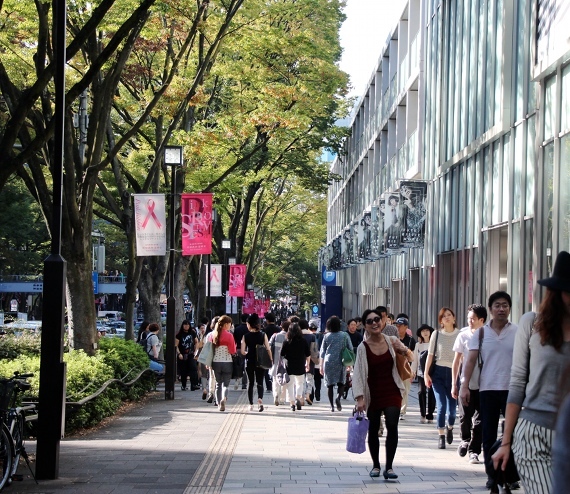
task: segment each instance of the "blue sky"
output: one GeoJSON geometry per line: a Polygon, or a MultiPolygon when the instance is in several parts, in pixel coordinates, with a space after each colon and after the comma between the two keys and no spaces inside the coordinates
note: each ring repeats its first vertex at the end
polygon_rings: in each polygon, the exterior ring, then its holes
{"type": "Polygon", "coordinates": [[[345,9],[347,20],[343,23],[340,34],[343,48],[343,55],[339,67],[350,75],[353,88],[349,96],[361,96],[376,65],[380,52],[403,10],[406,1],[402,0],[347,0],[347,5],[345,9]]]}

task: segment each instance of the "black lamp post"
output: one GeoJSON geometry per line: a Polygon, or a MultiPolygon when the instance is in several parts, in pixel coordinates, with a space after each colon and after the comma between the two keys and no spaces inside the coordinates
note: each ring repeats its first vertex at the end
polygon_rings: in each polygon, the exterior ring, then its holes
{"type": "Polygon", "coordinates": [[[36,478],[44,480],[52,480],[58,478],[60,441],[64,431],[66,382],[66,366],[63,360],[64,319],[66,271],[66,262],[61,253],[62,229],[62,212],[65,100],[66,28],[66,0],[53,0],[53,13],[54,23],[53,42],[55,58],[55,69],[54,78],[55,96],[53,154],[53,201],[51,227],[52,241],[50,254],[44,262],[44,282],[43,299],[44,307],[50,309],[43,311],[41,346],[38,426],[36,460],[36,478]]]}
{"type": "Polygon", "coordinates": [[[182,165],[183,161],[183,153],[182,146],[164,146],[164,164],[168,166],[172,166],[171,183],[170,212],[170,241],[169,264],[169,277],[167,307],[166,342],[165,363],[166,363],[165,380],[165,400],[174,400],[174,393],[176,373],[175,330],[176,302],[175,293],[174,269],[175,247],[176,203],[176,167],[182,165]]]}

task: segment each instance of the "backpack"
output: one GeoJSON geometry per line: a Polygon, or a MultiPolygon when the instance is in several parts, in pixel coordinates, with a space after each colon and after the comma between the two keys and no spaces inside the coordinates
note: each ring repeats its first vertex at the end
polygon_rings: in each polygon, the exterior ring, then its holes
{"type": "Polygon", "coordinates": [[[145,349],[146,352],[146,344],[148,336],[148,334],[144,333],[141,336],[140,340],[137,343],[145,349]]]}

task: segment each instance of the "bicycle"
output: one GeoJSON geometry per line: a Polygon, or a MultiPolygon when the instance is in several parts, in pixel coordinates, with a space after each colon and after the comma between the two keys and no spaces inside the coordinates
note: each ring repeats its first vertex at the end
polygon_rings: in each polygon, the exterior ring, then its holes
{"type": "Polygon", "coordinates": [[[20,374],[16,371],[12,378],[0,379],[0,465],[1,469],[0,486],[0,491],[14,479],[16,479],[16,472],[19,464],[20,458],[24,458],[30,471],[35,479],[24,444],[25,413],[35,409],[35,405],[17,406],[17,397],[19,393],[28,390],[31,384],[25,380],[34,374],[20,374]]]}

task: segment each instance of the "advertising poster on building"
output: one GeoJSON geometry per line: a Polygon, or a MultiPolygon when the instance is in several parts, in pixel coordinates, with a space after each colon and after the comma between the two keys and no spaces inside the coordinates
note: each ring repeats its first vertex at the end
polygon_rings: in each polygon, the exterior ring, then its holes
{"type": "Polygon", "coordinates": [[[182,194],[181,199],[182,250],[182,256],[206,254],[211,254],[212,250],[212,214],[213,194],[209,193],[201,193],[197,194],[182,194]]]}
{"type": "Polygon", "coordinates": [[[137,256],[164,256],[166,252],[166,225],[165,198],[164,194],[133,194],[135,219],[137,256]]]}
{"type": "Polygon", "coordinates": [[[400,252],[401,246],[402,219],[401,217],[400,198],[399,193],[392,193],[387,198],[384,205],[384,240],[386,252],[389,254],[395,251],[400,252]]]}
{"type": "Polygon", "coordinates": [[[242,264],[235,264],[229,266],[229,295],[237,297],[244,297],[246,276],[247,270],[247,266],[242,264]]]}
{"type": "Polygon", "coordinates": [[[253,290],[247,290],[249,291],[245,291],[243,298],[242,309],[242,313],[245,314],[250,314],[254,313],[255,293],[253,290]]]}
{"type": "Polygon", "coordinates": [[[215,297],[222,297],[222,264],[210,264],[210,278],[209,282],[210,288],[210,296],[215,297]]]}
{"type": "Polygon", "coordinates": [[[356,220],[351,226],[351,235],[353,243],[352,250],[353,255],[352,262],[354,264],[363,263],[365,259],[360,257],[360,248],[359,250],[361,239],[361,235],[360,220],[356,220]]]}
{"type": "Polygon", "coordinates": [[[424,247],[426,214],[427,182],[407,181],[403,181],[400,185],[400,201],[403,214],[403,222],[401,234],[402,247],[411,248],[424,247]]]}
{"type": "Polygon", "coordinates": [[[366,211],[363,215],[360,221],[359,236],[359,258],[361,262],[371,259],[371,249],[372,227],[372,222],[371,211],[366,211]]]}

